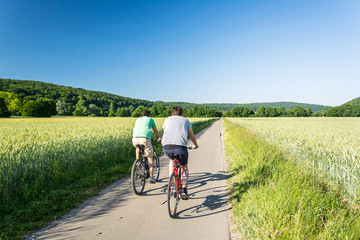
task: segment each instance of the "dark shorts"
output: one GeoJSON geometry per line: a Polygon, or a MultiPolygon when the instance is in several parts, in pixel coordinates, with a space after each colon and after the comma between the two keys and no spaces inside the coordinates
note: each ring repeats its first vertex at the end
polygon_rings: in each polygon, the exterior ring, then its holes
{"type": "Polygon", "coordinates": [[[188,162],[188,151],[187,147],[175,145],[165,145],[164,147],[163,145],[163,150],[164,154],[168,156],[168,158],[170,154],[177,154],[180,156],[179,163],[180,161],[180,165],[186,165],[188,162]]]}

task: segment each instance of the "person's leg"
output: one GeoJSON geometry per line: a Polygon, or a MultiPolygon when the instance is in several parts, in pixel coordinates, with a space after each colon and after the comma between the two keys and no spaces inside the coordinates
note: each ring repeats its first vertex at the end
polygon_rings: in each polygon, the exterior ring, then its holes
{"type": "Polygon", "coordinates": [[[139,159],[139,152],[140,152],[139,148],[135,147],[136,160],[137,159],[139,159]]]}
{"type": "Polygon", "coordinates": [[[152,146],[151,141],[150,139],[144,139],[144,143],[145,147],[144,152],[145,150],[145,154],[147,157],[149,168],[150,177],[150,181],[151,183],[155,183],[155,179],[153,177],[153,165],[154,167],[153,160],[153,150],[152,146]]]}
{"type": "Polygon", "coordinates": [[[173,171],[173,162],[170,158],[169,165],[169,177],[170,177],[173,171]]]}
{"type": "Polygon", "coordinates": [[[188,179],[189,173],[187,163],[186,165],[182,165],[181,168],[181,180],[182,188],[187,188],[188,179]]]}
{"type": "Polygon", "coordinates": [[[151,157],[146,158],[148,159],[149,168],[150,172],[150,177],[153,177],[153,158],[151,157]]]}

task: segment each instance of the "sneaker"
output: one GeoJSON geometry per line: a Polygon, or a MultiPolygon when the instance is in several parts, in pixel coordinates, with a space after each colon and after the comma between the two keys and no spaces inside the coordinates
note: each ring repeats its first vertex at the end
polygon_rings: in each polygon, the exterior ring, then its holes
{"type": "Polygon", "coordinates": [[[150,177],[149,181],[151,182],[149,183],[155,183],[156,181],[154,177],[150,177]]]}
{"type": "Polygon", "coordinates": [[[187,188],[182,188],[181,191],[181,198],[184,200],[188,200],[189,198],[187,191],[187,188]]]}

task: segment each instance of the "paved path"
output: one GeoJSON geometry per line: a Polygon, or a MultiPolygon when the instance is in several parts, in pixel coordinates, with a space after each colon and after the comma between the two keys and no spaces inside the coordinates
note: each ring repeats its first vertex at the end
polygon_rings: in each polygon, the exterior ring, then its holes
{"type": "Polygon", "coordinates": [[[114,240],[121,239],[144,239],[149,240],[154,239],[158,240],[165,239],[208,239],[230,239],[228,219],[228,212],[225,167],[221,137],[222,127],[222,120],[216,122],[210,127],[197,135],[199,149],[189,151],[189,170],[190,174],[188,190],[191,198],[187,201],[180,201],[178,208],[178,215],[176,219],[171,219],[168,215],[165,191],[168,179],[168,159],[164,156],[160,157],[161,165],[160,181],[155,184],[146,183],[143,195],[138,196],[133,193],[130,183],[130,177],[125,177],[104,190],[97,196],[87,201],[78,208],[73,210],[59,221],[48,226],[33,235],[32,239],[66,239],[70,240],[81,239],[87,240],[98,239],[114,240]]]}

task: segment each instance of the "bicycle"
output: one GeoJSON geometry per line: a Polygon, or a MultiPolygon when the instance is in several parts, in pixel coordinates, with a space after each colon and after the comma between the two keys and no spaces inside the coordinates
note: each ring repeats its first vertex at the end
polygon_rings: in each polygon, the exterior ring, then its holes
{"type": "Polygon", "coordinates": [[[170,158],[173,162],[173,170],[168,183],[167,194],[168,211],[170,218],[174,218],[176,213],[177,207],[180,200],[181,182],[181,171],[179,159],[181,157],[177,154],[170,154],[169,156],[170,158]]]}
{"type": "MultiPolygon", "coordinates": [[[[173,170],[168,183],[167,194],[168,212],[170,217],[174,219],[176,212],[178,204],[181,198],[180,196],[181,186],[181,169],[179,160],[180,156],[178,154],[172,153],[168,155],[170,156],[169,157],[173,162],[173,170]]],[[[187,148],[191,150],[196,148],[189,147],[187,148]]]]}
{"type": "MultiPolygon", "coordinates": [[[[145,146],[143,145],[136,145],[137,148],[139,148],[140,154],[139,152],[140,158],[135,160],[132,167],[131,174],[131,181],[133,189],[135,194],[140,195],[142,194],[145,186],[146,179],[150,177],[150,173],[148,161],[147,156],[146,158],[144,150],[145,146]]],[[[153,159],[153,175],[155,179],[155,181],[158,181],[160,173],[160,167],[159,158],[157,153],[154,148],[153,159]]]]}

